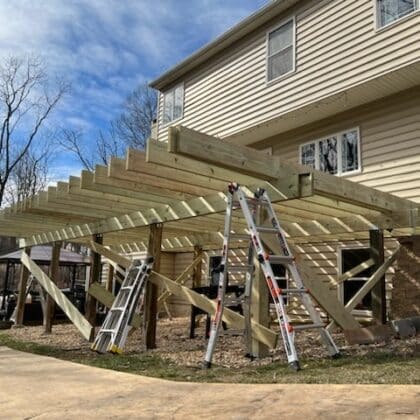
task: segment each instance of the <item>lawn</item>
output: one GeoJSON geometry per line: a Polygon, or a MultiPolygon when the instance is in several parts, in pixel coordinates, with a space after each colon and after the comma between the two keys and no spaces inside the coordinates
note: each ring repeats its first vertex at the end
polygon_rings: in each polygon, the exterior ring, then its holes
{"type": "Polygon", "coordinates": [[[261,365],[250,363],[244,366],[227,368],[216,366],[210,370],[203,370],[198,366],[189,366],[176,363],[172,360],[165,359],[156,352],[143,352],[119,356],[109,355],[102,355],[77,349],[66,349],[58,346],[41,344],[15,338],[4,331],[0,336],[0,344],[18,350],[102,368],[115,370],[123,372],[179,381],[241,383],[296,383],[375,384],[420,384],[420,354],[418,350],[418,344],[414,343],[411,350],[404,354],[375,349],[361,354],[348,354],[345,350],[342,357],[336,360],[302,357],[301,362],[302,370],[296,373],[290,370],[283,361],[275,361],[269,364],[261,365]]]}

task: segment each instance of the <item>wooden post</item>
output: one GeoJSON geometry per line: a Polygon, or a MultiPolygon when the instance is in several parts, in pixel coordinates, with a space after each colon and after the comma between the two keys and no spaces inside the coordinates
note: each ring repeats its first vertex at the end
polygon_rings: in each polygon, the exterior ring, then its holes
{"type": "MultiPolygon", "coordinates": [[[[265,278],[257,258],[255,255],[254,260],[254,267],[256,267],[252,286],[251,297],[251,319],[255,322],[267,327],[269,326],[269,293],[265,278]]],[[[252,339],[252,356],[258,358],[263,358],[268,356],[268,347],[264,344],[254,338],[252,339]]],[[[264,219],[264,211],[260,209],[256,217],[257,224],[262,226],[264,219]]]]}
{"type": "MultiPolygon", "coordinates": [[[[26,294],[27,284],[29,276],[29,270],[21,263],[21,268],[19,286],[19,292],[17,302],[17,308],[15,326],[18,327],[22,327],[24,319],[24,313],[26,298],[26,294]]],[[[32,249],[28,247],[23,250],[29,257],[32,249]]]]}
{"type": "MultiPolygon", "coordinates": [[[[91,251],[91,264],[89,280],[88,284],[89,286],[96,282],[100,282],[101,270],[101,255],[92,250],[91,251]]],[[[86,306],[85,315],[90,324],[94,326],[96,325],[96,314],[97,300],[91,295],[87,294],[86,301],[86,306]]],[[[103,241],[102,235],[95,234],[92,238],[93,241],[102,245],[103,241]]]]}
{"type": "MultiPolygon", "coordinates": [[[[192,283],[193,287],[199,287],[201,286],[202,272],[202,261],[200,261],[195,267],[192,275],[193,281],[192,283]]],[[[197,260],[195,258],[202,257],[203,253],[203,250],[201,246],[196,245],[194,248],[194,256],[193,260],[197,260]]]]}
{"type": "MultiPolygon", "coordinates": [[[[156,332],[157,316],[158,286],[148,281],[146,287],[144,318],[144,341],[147,349],[152,349],[156,348],[156,332]]],[[[148,248],[148,254],[154,258],[153,272],[154,271],[158,273],[160,271],[161,247],[163,228],[163,224],[154,224],[150,226],[150,230],[148,248]]]]}
{"type": "MultiPolygon", "coordinates": [[[[386,302],[386,293],[385,274],[373,289],[371,293],[372,299],[372,310],[374,318],[378,324],[386,324],[387,319],[386,302]]],[[[371,258],[375,261],[374,270],[376,270],[385,262],[384,241],[383,231],[378,229],[369,231],[370,241],[370,248],[371,258]]]]}
{"type": "MultiPolygon", "coordinates": [[[[60,254],[62,243],[60,242],[54,242],[52,249],[50,265],[49,270],[49,276],[54,283],[57,284],[59,274],[60,258],[60,254]]],[[[54,315],[55,307],[55,303],[51,296],[47,295],[46,305],[46,309],[44,315],[44,332],[48,334],[52,333],[52,327],[54,315]]]]}
{"type": "Polygon", "coordinates": [[[106,284],[106,290],[112,293],[113,291],[114,272],[114,267],[110,262],[108,265],[108,272],[106,284]]]}
{"type": "Polygon", "coordinates": [[[4,310],[6,307],[6,302],[7,290],[9,281],[10,267],[10,261],[7,261],[6,267],[5,280],[3,290],[3,296],[2,303],[0,307],[0,310],[4,310]]]}

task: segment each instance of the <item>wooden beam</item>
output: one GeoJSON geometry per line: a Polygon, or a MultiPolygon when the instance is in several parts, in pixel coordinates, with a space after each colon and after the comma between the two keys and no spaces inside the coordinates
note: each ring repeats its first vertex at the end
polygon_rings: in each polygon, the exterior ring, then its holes
{"type": "MultiPolygon", "coordinates": [[[[330,290],[329,285],[323,282],[322,278],[309,266],[309,264],[300,257],[298,252],[295,247],[289,241],[289,246],[297,259],[298,269],[305,287],[309,289],[312,296],[315,300],[340,327],[344,329],[356,329],[361,327],[353,316],[345,310],[344,306],[338,299],[335,291],[330,290]]],[[[280,254],[278,242],[269,235],[262,233],[262,238],[267,247],[272,250],[276,254],[280,254]]]]}
{"type": "MultiPolygon", "coordinates": [[[[29,271],[25,265],[21,263],[21,268],[19,286],[19,292],[18,294],[17,305],[15,323],[16,326],[19,327],[23,326],[24,317],[24,313],[26,300],[26,294],[27,284],[29,276],[29,271]]],[[[30,257],[31,252],[31,248],[25,248],[23,252],[30,257]]]]}
{"type": "MultiPolygon", "coordinates": [[[[365,283],[346,305],[345,308],[348,313],[351,313],[360,302],[378,282],[384,276],[386,272],[391,266],[394,262],[401,248],[397,248],[386,260],[365,283]]],[[[328,325],[327,329],[330,330],[336,325],[334,321],[328,325]]],[[[353,329],[351,328],[345,328],[348,329],[353,329]]]]}
{"type": "MultiPolygon", "coordinates": [[[[156,333],[158,309],[158,295],[159,291],[158,286],[148,281],[146,285],[145,297],[144,326],[144,338],[146,349],[156,349],[156,333]]],[[[153,265],[154,272],[160,272],[161,254],[161,249],[163,228],[163,224],[154,224],[150,226],[150,234],[148,246],[148,255],[152,256],[154,260],[153,265]]]]}
{"type": "Polygon", "coordinates": [[[313,171],[313,183],[314,193],[331,198],[335,198],[346,202],[359,205],[365,208],[377,210],[384,212],[399,212],[405,209],[410,209],[418,206],[418,204],[391,194],[383,192],[343,178],[334,176],[318,171],[313,171]]]}
{"type": "MultiPolygon", "coordinates": [[[[202,260],[202,256],[200,253],[193,261],[193,262],[186,267],[183,271],[174,281],[178,284],[183,285],[187,281],[189,276],[197,267],[197,266],[201,265],[202,260]]],[[[158,307],[160,307],[172,294],[170,291],[166,290],[159,296],[158,301],[158,307]]]]}
{"type": "MultiPolygon", "coordinates": [[[[158,273],[152,272],[150,279],[150,281],[166,289],[176,296],[214,316],[216,309],[216,303],[203,295],[199,294],[184,286],[177,284],[172,280],[158,273]]],[[[277,343],[278,335],[273,331],[265,327],[260,325],[254,321],[252,324],[252,332],[253,336],[271,348],[275,348],[277,343]]],[[[224,309],[223,319],[230,327],[237,329],[244,329],[244,317],[241,315],[227,308],[224,309]]]]}
{"type": "MultiPolygon", "coordinates": [[[[101,255],[92,250],[91,255],[91,267],[89,281],[89,287],[95,283],[99,283],[101,279],[101,255]]],[[[86,301],[86,316],[88,320],[92,325],[96,326],[96,315],[97,303],[96,299],[92,296],[88,294],[86,301]]],[[[95,242],[101,245],[103,240],[102,236],[98,234],[94,235],[91,242],[95,242]]]]}
{"type": "MultiPolygon", "coordinates": [[[[53,245],[51,258],[49,270],[49,277],[56,285],[58,282],[60,262],[60,255],[62,244],[61,242],[55,242],[53,245]]],[[[55,303],[52,297],[48,294],[46,302],[46,309],[44,315],[44,332],[49,335],[52,331],[53,320],[55,311],[55,303]]]]}
{"type": "Polygon", "coordinates": [[[198,260],[197,264],[194,267],[192,278],[193,287],[199,287],[201,286],[202,276],[202,264],[203,252],[203,248],[201,245],[197,245],[195,246],[194,247],[194,261],[198,260]]]}
{"type": "MultiPolygon", "coordinates": [[[[387,323],[386,298],[386,290],[385,273],[382,277],[372,289],[372,314],[377,323],[383,325],[387,323]]],[[[370,251],[371,257],[374,261],[374,265],[377,270],[384,263],[385,259],[384,235],[382,230],[377,229],[369,231],[370,243],[370,251]]]]}
{"type": "Polygon", "coordinates": [[[168,130],[168,152],[191,157],[201,162],[216,163],[216,166],[223,167],[244,174],[267,180],[277,180],[279,176],[290,175],[292,171],[285,173],[280,170],[280,162],[278,157],[270,156],[254,149],[226,142],[216,137],[208,135],[180,126],[176,127],[170,127],[168,130]]]}
{"type": "Polygon", "coordinates": [[[127,269],[131,266],[132,262],[132,260],[117,253],[116,253],[100,244],[101,243],[99,243],[92,240],[86,245],[89,247],[95,252],[103,256],[108,259],[112,260],[113,261],[119,265],[127,269]]]}
{"type": "MultiPolygon", "coordinates": [[[[89,287],[88,294],[94,297],[98,301],[106,307],[111,308],[115,298],[113,294],[97,283],[94,283],[89,287]]],[[[134,314],[133,318],[130,325],[137,329],[141,327],[141,318],[139,314],[134,314]]]]}
{"type": "Polygon", "coordinates": [[[375,261],[371,258],[361,263],[355,267],[342,274],[337,277],[337,284],[340,284],[349,279],[356,276],[358,274],[375,265],[375,261]]]}
{"type": "Polygon", "coordinates": [[[21,261],[30,272],[34,276],[44,289],[54,300],[72,322],[86,340],[92,340],[94,333],[94,328],[83,316],[52,281],[41,269],[38,265],[33,262],[26,252],[22,253],[21,261]]]}

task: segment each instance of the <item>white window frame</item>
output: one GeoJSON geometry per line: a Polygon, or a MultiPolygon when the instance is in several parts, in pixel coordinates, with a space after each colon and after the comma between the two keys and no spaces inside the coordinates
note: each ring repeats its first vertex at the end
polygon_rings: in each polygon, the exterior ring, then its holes
{"type": "Polygon", "coordinates": [[[330,135],[321,137],[317,139],[299,145],[299,163],[302,164],[302,148],[307,145],[315,144],[315,168],[313,169],[319,170],[320,166],[319,151],[319,142],[328,138],[337,137],[337,172],[336,176],[340,176],[344,177],[361,173],[362,171],[361,148],[361,142],[360,127],[354,127],[349,129],[348,129],[337,132],[330,135]],[[358,169],[352,171],[344,172],[342,170],[343,167],[342,162],[342,147],[341,136],[346,133],[350,132],[353,131],[357,131],[358,139],[358,159],[359,165],[358,169]]]}
{"type": "MultiPolygon", "coordinates": [[[[343,250],[353,250],[360,249],[367,250],[370,248],[367,246],[343,246],[337,248],[337,258],[338,276],[344,274],[342,270],[342,264],[343,260],[342,253],[343,250]]],[[[369,317],[373,316],[372,310],[367,310],[353,309],[352,314],[356,315],[369,317]]],[[[342,282],[338,285],[337,292],[339,301],[344,304],[344,282],[342,282]]],[[[346,280],[347,281],[357,280],[362,281],[367,281],[366,277],[359,277],[356,276],[346,280]]]]}
{"type": "Polygon", "coordinates": [[[415,0],[415,4],[416,8],[414,11],[403,16],[385,25],[381,25],[380,22],[380,13],[378,5],[378,0],[373,0],[374,6],[374,11],[375,31],[377,32],[381,31],[400,23],[401,22],[412,17],[413,16],[420,13],[420,0],[415,0]]]}
{"type": "Polygon", "coordinates": [[[282,21],[274,27],[270,28],[266,33],[266,84],[269,85],[285,78],[289,76],[294,73],[295,73],[296,69],[296,43],[297,39],[296,32],[296,19],[294,15],[282,21]],[[291,21],[293,22],[293,39],[292,37],[293,43],[293,61],[292,59],[293,64],[292,69],[286,73],[275,78],[270,80],[269,77],[269,65],[271,56],[269,54],[269,38],[271,33],[277,30],[291,21]]]}
{"type": "MultiPolygon", "coordinates": [[[[162,93],[162,107],[161,124],[162,128],[167,127],[178,121],[182,120],[184,118],[185,96],[185,83],[181,83],[162,93]],[[165,99],[168,95],[173,94],[175,100],[175,92],[178,88],[182,88],[182,107],[181,116],[175,119],[173,119],[166,123],[164,122],[165,108],[165,99]]],[[[174,103],[175,106],[175,101],[174,103]]]]}

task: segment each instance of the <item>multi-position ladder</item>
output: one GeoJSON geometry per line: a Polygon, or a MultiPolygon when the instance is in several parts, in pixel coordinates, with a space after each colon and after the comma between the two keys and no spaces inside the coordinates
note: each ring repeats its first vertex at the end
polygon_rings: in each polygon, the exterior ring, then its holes
{"type": "Polygon", "coordinates": [[[121,354],[129,332],[132,328],[130,324],[135,313],[139,305],[140,298],[145,285],[153,266],[153,258],[150,257],[143,261],[139,260],[134,262],[128,270],[125,278],[111,308],[108,313],[101,328],[96,337],[91,349],[100,353],[110,352],[117,354],[121,354]]]}
{"type": "Polygon", "coordinates": [[[230,183],[225,221],[224,238],[218,292],[216,313],[212,325],[210,337],[203,367],[210,367],[223,314],[225,292],[228,274],[237,270],[238,268],[229,264],[230,242],[235,239],[238,235],[231,232],[233,210],[241,209],[247,223],[250,243],[250,251],[248,259],[248,266],[243,267],[246,271],[245,302],[245,338],[247,342],[247,352],[250,353],[249,343],[251,332],[249,309],[251,295],[254,266],[251,262],[254,254],[258,261],[267,283],[274,304],[284,346],[289,364],[295,370],[300,370],[299,361],[294,342],[295,331],[310,329],[318,329],[330,355],[334,357],[339,356],[339,351],[315,307],[308,290],[304,285],[297,268],[295,259],[289,247],[266,190],[259,189],[252,198],[247,197],[240,185],[230,183]],[[286,301],[289,296],[295,296],[301,300],[312,321],[312,324],[298,325],[291,325],[287,311],[286,301]],[[279,278],[274,275],[273,264],[280,264],[284,266],[296,288],[281,289],[278,284],[279,278]],[[261,235],[273,235],[280,252],[277,256],[269,254],[264,248],[261,235]],[[264,209],[267,216],[267,222],[257,226],[257,218],[259,219],[264,209]]]}

